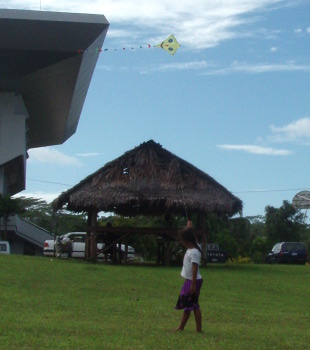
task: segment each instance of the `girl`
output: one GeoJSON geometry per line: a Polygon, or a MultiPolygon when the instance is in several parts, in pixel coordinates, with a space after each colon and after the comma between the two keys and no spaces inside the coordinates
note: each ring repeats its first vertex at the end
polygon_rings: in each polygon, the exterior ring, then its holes
{"type": "Polygon", "coordinates": [[[201,250],[197,242],[196,237],[192,228],[192,223],[188,222],[186,229],[181,232],[181,242],[187,249],[184,257],[181,275],[185,280],[178,299],[175,309],[184,309],[179,327],[175,330],[179,331],[183,331],[192,311],[194,312],[197,333],[202,331],[202,317],[200,307],[198,301],[200,291],[203,281],[199,271],[199,266],[201,258],[201,250]]]}

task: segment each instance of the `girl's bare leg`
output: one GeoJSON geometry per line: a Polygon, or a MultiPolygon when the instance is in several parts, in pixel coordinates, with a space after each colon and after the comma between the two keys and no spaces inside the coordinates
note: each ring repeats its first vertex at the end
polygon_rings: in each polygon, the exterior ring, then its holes
{"type": "Polygon", "coordinates": [[[202,317],[201,310],[199,309],[195,309],[197,310],[194,310],[195,319],[196,323],[196,331],[198,332],[202,332],[202,317]]]}
{"type": "Polygon", "coordinates": [[[191,311],[187,310],[184,310],[183,313],[179,327],[175,330],[177,331],[183,331],[190,316],[191,311]]]}

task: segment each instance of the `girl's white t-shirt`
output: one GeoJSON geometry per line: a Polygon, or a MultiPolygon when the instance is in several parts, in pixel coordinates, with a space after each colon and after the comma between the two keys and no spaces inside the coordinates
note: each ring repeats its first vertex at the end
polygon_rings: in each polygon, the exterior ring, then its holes
{"type": "Polygon", "coordinates": [[[199,266],[201,258],[201,254],[198,249],[194,248],[190,248],[192,249],[187,249],[187,250],[184,256],[183,263],[183,267],[181,272],[181,276],[186,279],[192,280],[192,263],[198,263],[197,279],[202,279],[202,278],[199,271],[199,266]]]}

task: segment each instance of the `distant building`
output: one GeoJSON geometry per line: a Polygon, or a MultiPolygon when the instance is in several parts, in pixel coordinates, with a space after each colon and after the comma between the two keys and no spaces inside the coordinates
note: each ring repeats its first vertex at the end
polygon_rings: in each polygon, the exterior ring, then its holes
{"type": "MultiPolygon", "coordinates": [[[[47,231],[15,215],[10,217],[8,221],[7,230],[7,240],[9,241],[11,254],[17,254],[30,255],[43,256],[44,241],[54,239],[54,235],[47,231]]],[[[0,230],[4,231],[4,225],[0,223],[0,230]]]]}

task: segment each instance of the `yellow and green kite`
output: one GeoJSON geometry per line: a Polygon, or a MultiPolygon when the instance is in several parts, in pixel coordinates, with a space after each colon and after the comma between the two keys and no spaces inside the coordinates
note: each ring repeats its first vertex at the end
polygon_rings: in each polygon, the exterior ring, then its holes
{"type": "Polygon", "coordinates": [[[167,51],[170,55],[174,55],[178,49],[181,45],[179,44],[174,36],[175,35],[171,35],[161,43],[157,45],[155,45],[155,47],[159,47],[167,51]]]}

